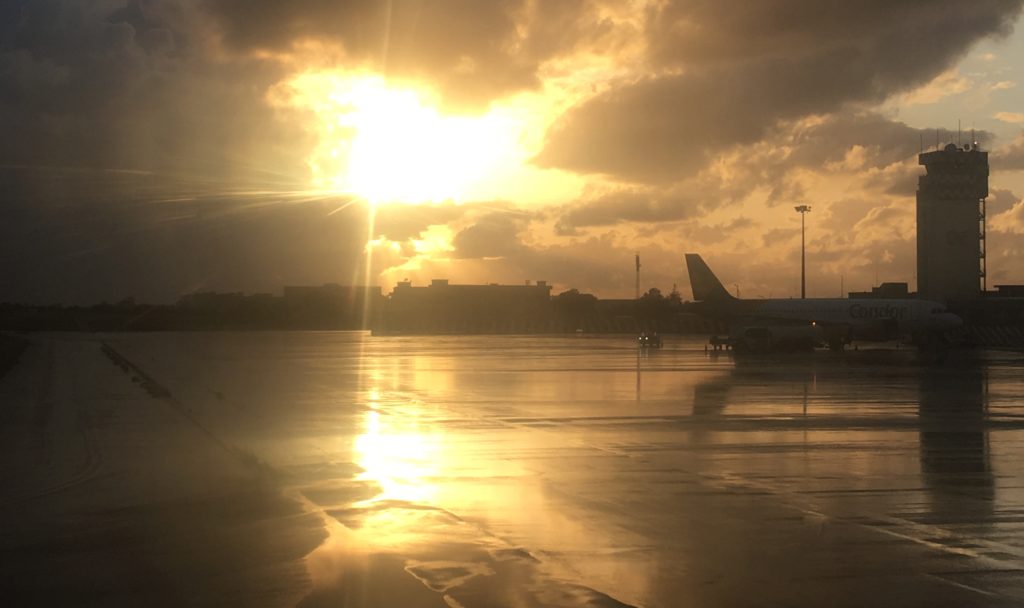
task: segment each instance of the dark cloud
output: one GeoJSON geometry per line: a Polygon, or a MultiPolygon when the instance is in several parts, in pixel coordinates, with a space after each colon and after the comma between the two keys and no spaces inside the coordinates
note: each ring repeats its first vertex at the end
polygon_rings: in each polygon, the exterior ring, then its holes
{"type": "Polygon", "coordinates": [[[699,209],[700,200],[673,193],[643,188],[625,188],[578,201],[563,210],[556,223],[556,230],[563,235],[573,234],[577,228],[612,225],[624,222],[635,222],[657,224],[679,220],[693,216],[699,209]]]}
{"type": "Polygon", "coordinates": [[[831,50],[857,48],[863,57],[858,63],[877,66],[880,78],[901,79],[905,73],[917,71],[911,64],[923,62],[943,63],[951,53],[957,53],[980,35],[1004,31],[1021,4],[1012,0],[983,0],[966,6],[958,2],[935,2],[931,0],[871,0],[856,2],[845,0],[769,0],[741,6],[709,0],[670,0],[659,4],[648,21],[648,36],[651,61],[659,66],[719,64],[757,56],[776,57],[815,54],[831,50]],[[938,57],[932,51],[941,46],[938,57]]]}
{"type": "Polygon", "coordinates": [[[805,198],[806,190],[799,178],[789,174],[783,174],[773,185],[765,201],[766,206],[770,208],[775,207],[781,204],[800,203],[805,202],[805,198]]]}
{"type": "Polygon", "coordinates": [[[776,248],[798,236],[800,232],[798,228],[775,228],[767,232],[762,235],[762,241],[765,248],[776,248]]]}
{"type": "Polygon", "coordinates": [[[727,68],[727,73],[708,71],[648,79],[601,94],[571,110],[557,121],[548,134],[545,147],[534,160],[540,166],[561,168],[579,172],[606,174],[631,181],[668,183],[686,177],[705,165],[714,153],[733,144],[758,142],[777,119],[795,117],[817,110],[830,110],[836,107],[815,107],[811,97],[797,94],[793,88],[797,70],[780,62],[778,66],[761,66],[748,73],[746,66],[727,68]]]}
{"type": "Polygon", "coordinates": [[[0,119],[7,143],[0,151],[0,162],[52,166],[80,166],[184,172],[200,176],[264,178],[271,174],[305,178],[306,170],[296,149],[307,143],[306,134],[282,123],[264,101],[265,89],[282,77],[281,68],[255,61],[218,61],[206,45],[203,28],[189,2],[64,2],[56,0],[39,0],[20,4],[16,25],[5,31],[0,46],[0,119]]]}
{"type": "Polygon", "coordinates": [[[537,71],[542,61],[572,49],[584,39],[599,39],[604,28],[590,1],[530,2],[523,0],[390,0],[294,0],[286,3],[275,0],[205,0],[205,4],[220,26],[226,45],[237,52],[261,50],[288,51],[299,41],[313,40],[340,47],[349,66],[367,66],[390,75],[412,77],[435,84],[450,105],[478,108],[507,93],[539,86],[537,71]]]}
{"type": "Polygon", "coordinates": [[[650,14],[647,36],[651,59],[666,75],[647,78],[604,92],[573,108],[556,123],[536,161],[541,166],[612,175],[622,179],[651,182],[672,182],[699,169],[714,153],[734,145],[759,141],[779,122],[809,115],[833,113],[852,103],[874,103],[924,83],[948,67],[983,36],[1007,33],[1021,8],[1021,0],[989,0],[977,3],[887,2],[852,3],[845,1],[776,0],[743,7],[712,1],[666,2],[650,14]]]}
{"type": "Polygon", "coordinates": [[[452,242],[455,250],[454,257],[459,259],[474,258],[497,258],[511,256],[521,252],[524,247],[519,238],[519,233],[526,228],[529,219],[524,214],[510,211],[489,213],[477,219],[474,224],[457,233],[452,242]]]}
{"type": "MultiPolygon", "coordinates": [[[[739,217],[725,223],[713,224],[700,220],[691,220],[681,227],[680,233],[686,243],[699,245],[719,243],[732,237],[738,232],[758,225],[752,219],[745,217],[739,217]]],[[[688,245],[687,250],[693,248],[688,245]]]]}

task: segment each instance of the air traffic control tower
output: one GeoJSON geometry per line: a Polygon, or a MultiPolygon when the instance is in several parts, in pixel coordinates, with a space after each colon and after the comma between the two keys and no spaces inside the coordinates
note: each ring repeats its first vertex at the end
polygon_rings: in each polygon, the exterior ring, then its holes
{"type": "Polygon", "coordinates": [[[917,264],[918,292],[921,297],[942,301],[974,299],[985,289],[985,199],[988,195],[988,153],[979,150],[975,143],[962,147],[949,143],[944,149],[919,154],[919,163],[926,167],[926,174],[919,177],[917,196],[917,264]]]}

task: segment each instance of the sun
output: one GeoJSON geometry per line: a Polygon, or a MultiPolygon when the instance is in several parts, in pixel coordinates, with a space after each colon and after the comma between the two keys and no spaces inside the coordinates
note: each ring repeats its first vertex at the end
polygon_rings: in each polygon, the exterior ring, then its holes
{"type": "Polygon", "coordinates": [[[316,118],[315,130],[317,143],[308,160],[314,187],[359,197],[374,205],[393,202],[420,203],[493,199],[500,196],[501,184],[508,181],[509,174],[525,164],[533,151],[526,145],[527,114],[497,107],[480,116],[447,116],[438,111],[435,97],[426,89],[392,86],[381,77],[367,74],[310,73],[297,74],[276,93],[290,106],[309,110],[316,118]]]}

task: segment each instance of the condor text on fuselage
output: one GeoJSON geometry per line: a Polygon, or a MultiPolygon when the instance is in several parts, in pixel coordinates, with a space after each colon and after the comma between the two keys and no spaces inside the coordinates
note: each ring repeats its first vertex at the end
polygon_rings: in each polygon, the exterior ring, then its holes
{"type": "Polygon", "coordinates": [[[870,305],[852,304],[848,309],[850,317],[854,319],[892,319],[901,320],[906,318],[909,310],[907,306],[877,305],[870,305]]]}

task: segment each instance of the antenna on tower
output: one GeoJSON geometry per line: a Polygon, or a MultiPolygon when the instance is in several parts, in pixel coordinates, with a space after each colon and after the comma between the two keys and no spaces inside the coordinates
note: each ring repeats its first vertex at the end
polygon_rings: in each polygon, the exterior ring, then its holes
{"type": "Polygon", "coordinates": [[[958,118],[958,129],[957,148],[961,147],[961,119],[958,118]]]}

